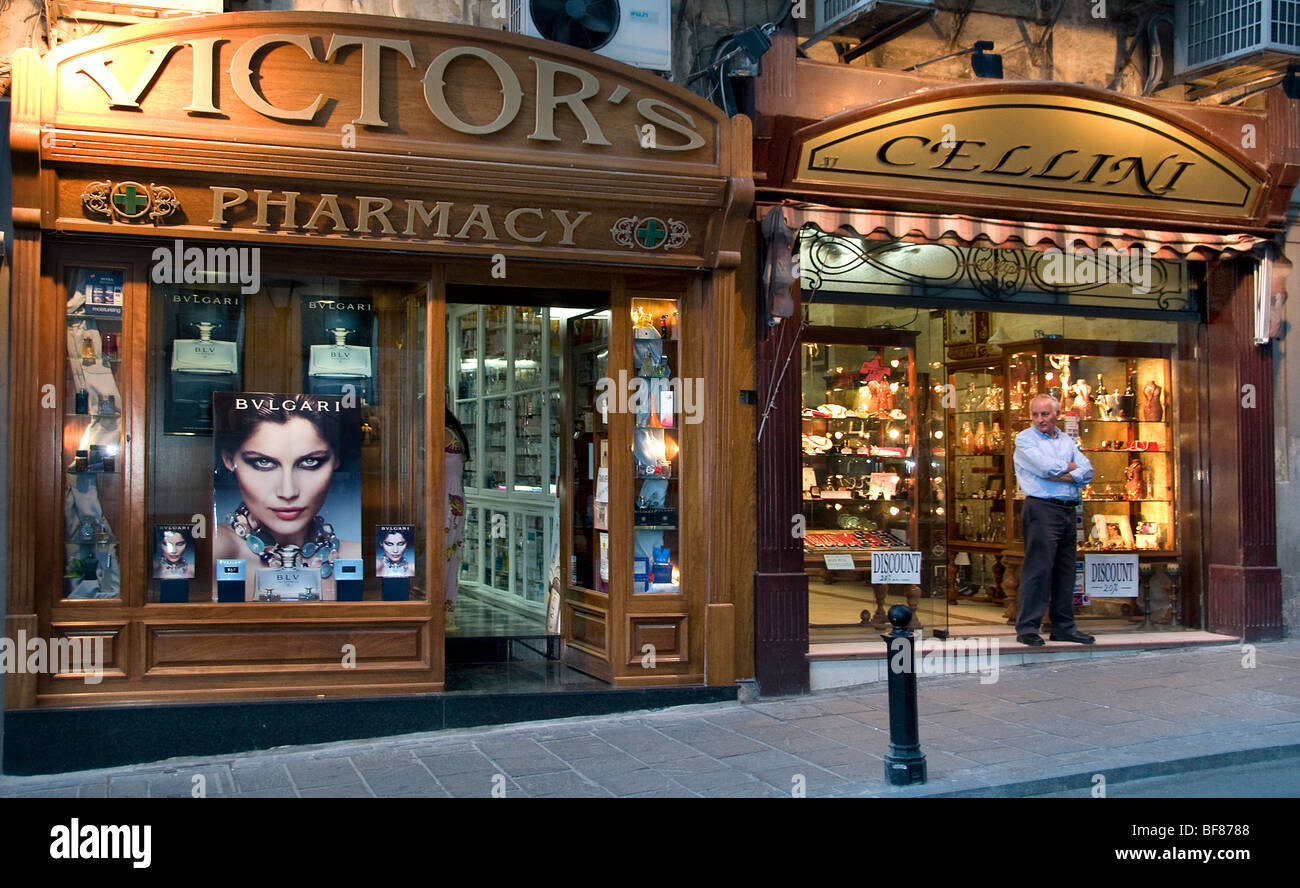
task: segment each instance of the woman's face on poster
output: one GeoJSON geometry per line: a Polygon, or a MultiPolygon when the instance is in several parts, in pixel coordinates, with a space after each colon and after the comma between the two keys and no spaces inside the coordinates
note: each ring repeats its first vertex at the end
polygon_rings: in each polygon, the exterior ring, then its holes
{"type": "Polygon", "coordinates": [[[169,564],[179,564],[183,562],[183,557],[188,544],[182,532],[167,531],[163,533],[162,546],[162,557],[169,564]]]}
{"type": "Polygon", "coordinates": [[[236,453],[223,455],[223,463],[235,476],[245,505],[252,517],[281,543],[299,541],[324,504],[334,472],[339,467],[339,459],[311,421],[301,417],[294,417],[283,423],[262,422],[236,453]]]}
{"type": "Polygon", "coordinates": [[[394,532],[387,535],[383,541],[383,549],[386,557],[389,561],[396,562],[403,560],[407,545],[404,535],[394,532]]]}

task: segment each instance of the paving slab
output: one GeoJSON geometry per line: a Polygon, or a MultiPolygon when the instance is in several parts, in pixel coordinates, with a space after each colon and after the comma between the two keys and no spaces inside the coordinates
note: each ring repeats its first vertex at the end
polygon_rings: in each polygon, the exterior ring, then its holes
{"type": "Polygon", "coordinates": [[[590,718],[579,718],[295,747],[37,777],[0,777],[0,797],[178,797],[191,795],[194,775],[204,775],[206,795],[217,797],[488,797],[503,790],[507,797],[790,797],[800,785],[808,797],[920,797],[1033,795],[1084,788],[1097,773],[1112,783],[1300,755],[1300,639],[1257,644],[1255,669],[1245,665],[1239,648],[1168,649],[1131,655],[1061,661],[1003,671],[996,683],[982,684],[978,675],[926,676],[920,684],[921,742],[930,775],[927,784],[896,788],[885,782],[883,759],[890,746],[887,700],[882,688],[849,688],[743,704],[729,702],[590,718]]]}

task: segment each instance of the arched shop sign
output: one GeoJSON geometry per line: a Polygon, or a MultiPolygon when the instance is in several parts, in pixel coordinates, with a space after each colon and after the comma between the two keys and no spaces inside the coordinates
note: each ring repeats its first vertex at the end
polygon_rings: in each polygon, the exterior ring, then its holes
{"type": "Polygon", "coordinates": [[[953,87],[855,109],[796,131],[786,174],[788,186],[802,192],[885,196],[896,202],[926,203],[942,193],[946,211],[974,205],[998,205],[1040,210],[1047,214],[1091,210],[1100,215],[1247,223],[1260,217],[1269,175],[1245,153],[1154,105],[1087,88],[1067,85],[1006,84],[993,87],[953,87]]]}

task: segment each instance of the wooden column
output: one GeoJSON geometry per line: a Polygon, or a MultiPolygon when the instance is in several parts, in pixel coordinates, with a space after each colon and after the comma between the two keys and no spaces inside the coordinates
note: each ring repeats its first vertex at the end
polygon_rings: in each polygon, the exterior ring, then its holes
{"type": "Polygon", "coordinates": [[[1207,340],[1209,375],[1209,438],[1214,444],[1208,449],[1209,501],[1205,518],[1208,543],[1208,582],[1206,596],[1206,629],[1239,636],[1245,641],[1278,639],[1282,637],[1281,576],[1276,557],[1272,367],[1271,348],[1253,344],[1253,295],[1255,263],[1248,259],[1212,264],[1209,276],[1209,323],[1207,340]]]}
{"type": "Polygon", "coordinates": [[[806,693],[810,691],[808,652],[808,580],[803,568],[803,539],[792,534],[794,516],[801,514],[800,482],[802,462],[800,405],[801,383],[801,342],[798,319],[802,316],[801,302],[796,301],[794,315],[769,328],[760,293],[757,306],[758,425],[762,428],[757,451],[757,507],[758,569],[755,575],[755,666],[760,692],[766,695],[806,693]]]}
{"type": "MultiPolygon", "coordinates": [[[[12,193],[14,234],[10,302],[8,447],[9,457],[7,583],[4,635],[17,643],[19,630],[29,638],[39,636],[36,603],[37,528],[31,517],[34,503],[41,502],[37,484],[39,463],[54,442],[41,439],[41,412],[60,409],[58,403],[42,402],[41,382],[57,385],[58,379],[38,379],[38,360],[41,342],[39,338],[41,267],[39,125],[41,80],[39,56],[31,49],[18,49],[13,58],[10,143],[13,171],[12,193]]],[[[31,708],[36,702],[36,676],[22,669],[5,674],[5,709],[31,708]]],[[[48,555],[52,548],[47,540],[43,550],[48,555]]]]}

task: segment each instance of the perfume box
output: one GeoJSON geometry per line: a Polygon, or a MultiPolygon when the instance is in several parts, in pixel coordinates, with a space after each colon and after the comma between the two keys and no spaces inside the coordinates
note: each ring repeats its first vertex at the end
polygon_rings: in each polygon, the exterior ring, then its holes
{"type": "Polygon", "coordinates": [[[160,603],[189,603],[189,579],[161,579],[160,584],[160,603]]]}
{"type": "Polygon", "coordinates": [[[322,576],[319,568],[290,567],[269,567],[256,570],[255,598],[260,601],[322,601],[322,576]]]}
{"type": "Polygon", "coordinates": [[[336,579],[336,597],[338,601],[363,601],[363,561],[359,559],[344,559],[334,561],[334,572],[336,579]]]}
{"type": "Polygon", "coordinates": [[[383,577],[382,582],[382,600],[387,601],[410,601],[410,578],[383,577]]]}
{"type": "Polygon", "coordinates": [[[217,559],[216,567],[217,602],[223,603],[244,602],[246,598],[246,577],[245,562],[241,559],[217,559]]]}

